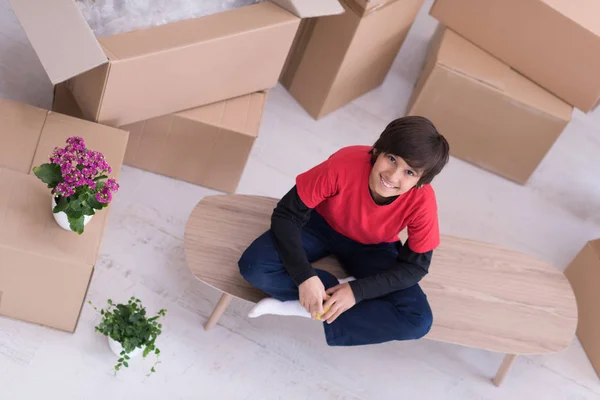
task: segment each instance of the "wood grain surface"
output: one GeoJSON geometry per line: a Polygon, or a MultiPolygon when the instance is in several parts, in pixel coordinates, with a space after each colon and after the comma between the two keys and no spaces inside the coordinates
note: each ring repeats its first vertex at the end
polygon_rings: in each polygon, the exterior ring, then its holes
{"type": "MultiPolygon", "coordinates": [[[[449,236],[442,236],[441,244],[435,252],[429,274],[421,283],[433,310],[434,324],[426,338],[439,341],[510,354],[542,354],[560,351],[568,347],[574,338],[577,322],[577,309],[574,294],[563,273],[549,264],[522,253],[493,245],[449,236]]],[[[241,255],[250,243],[269,228],[271,214],[277,202],[274,198],[240,195],[218,195],[204,197],[192,211],[186,226],[184,244],[188,267],[198,280],[219,290],[241,299],[256,302],[267,295],[247,284],[239,273],[237,263],[241,255]]],[[[334,257],[328,257],[314,264],[315,268],[327,269],[339,277],[347,276],[334,257]]]]}

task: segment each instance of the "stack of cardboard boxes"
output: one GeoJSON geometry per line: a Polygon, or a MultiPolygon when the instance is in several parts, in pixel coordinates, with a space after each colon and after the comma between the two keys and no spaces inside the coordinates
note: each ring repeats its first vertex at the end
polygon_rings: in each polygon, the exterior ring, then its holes
{"type": "Polygon", "coordinates": [[[341,0],[345,13],[303,20],[281,77],[281,83],[313,118],[318,119],[330,113],[382,84],[411,27],[424,0],[341,0]]]}
{"type": "Polygon", "coordinates": [[[7,100],[0,100],[0,125],[2,129],[2,144],[0,148],[0,314],[69,331],[75,330],[81,309],[99,252],[110,207],[101,211],[92,218],[81,236],[60,228],[53,219],[50,190],[32,172],[32,168],[48,161],[48,156],[56,146],[64,147],[67,137],[80,135],[85,141],[87,147],[104,154],[106,160],[113,169],[111,176],[118,178],[127,145],[128,132],[7,100]]]}
{"type": "Polygon", "coordinates": [[[453,155],[520,184],[525,184],[570,120],[573,106],[587,112],[593,109],[600,99],[600,4],[594,0],[436,0],[429,13],[442,24],[430,45],[428,58],[409,105],[408,114],[428,116],[449,141],[453,155]]]}
{"type": "Polygon", "coordinates": [[[50,78],[57,86],[54,110],[129,131],[131,138],[125,160],[127,164],[222,191],[233,192],[236,188],[257,135],[268,90],[276,85],[302,18],[345,12],[337,0],[274,0],[206,16],[100,38],[95,38],[74,1],[64,0],[33,5],[27,0],[11,0],[12,6],[50,78]]]}
{"type": "MultiPolygon", "coordinates": [[[[408,114],[428,116],[449,141],[453,155],[521,184],[525,184],[570,120],[573,106],[586,113],[597,107],[600,101],[600,1],[594,0],[436,0],[429,13],[442,23],[431,42],[428,58],[409,105],[408,114]]],[[[600,240],[588,242],[565,272],[573,287],[578,302],[579,314],[578,336],[596,371],[600,374],[600,291],[600,240]]]]}
{"type": "Polygon", "coordinates": [[[267,91],[276,85],[302,18],[340,13],[344,11],[337,0],[273,0],[212,15],[96,39],[74,0],[35,1],[10,0],[11,6],[55,87],[55,99],[52,112],[5,100],[0,101],[0,120],[3,130],[0,152],[0,314],[74,332],[98,255],[110,207],[95,215],[82,236],[61,229],[52,219],[50,189],[31,173],[33,167],[46,161],[54,146],[63,146],[68,136],[82,136],[89,148],[103,153],[117,178],[123,162],[155,172],[227,192],[235,190],[259,130],[267,91]]]}

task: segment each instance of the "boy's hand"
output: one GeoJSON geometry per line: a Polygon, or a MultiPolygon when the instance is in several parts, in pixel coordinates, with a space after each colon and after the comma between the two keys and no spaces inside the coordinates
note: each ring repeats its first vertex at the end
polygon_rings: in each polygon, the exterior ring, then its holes
{"type": "Polygon", "coordinates": [[[327,321],[327,323],[332,323],[339,315],[352,307],[356,304],[355,298],[349,283],[344,283],[335,286],[327,290],[326,293],[332,296],[324,303],[323,308],[328,311],[320,318],[327,321]]]}
{"type": "Polygon", "coordinates": [[[311,314],[311,318],[315,319],[317,314],[323,314],[323,303],[327,297],[323,283],[318,276],[313,276],[299,285],[299,296],[300,304],[311,314]]]}

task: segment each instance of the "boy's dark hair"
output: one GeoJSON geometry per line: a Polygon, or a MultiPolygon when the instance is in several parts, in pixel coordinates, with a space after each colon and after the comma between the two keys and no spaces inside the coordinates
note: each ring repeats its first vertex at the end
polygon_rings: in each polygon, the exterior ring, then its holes
{"type": "Polygon", "coordinates": [[[417,185],[421,186],[430,183],[436,175],[440,173],[449,160],[449,145],[445,138],[439,133],[431,121],[426,118],[418,116],[407,116],[395,120],[388,124],[371,150],[371,165],[374,165],[377,158],[381,153],[389,153],[402,158],[412,168],[422,171],[422,175],[417,185]]]}

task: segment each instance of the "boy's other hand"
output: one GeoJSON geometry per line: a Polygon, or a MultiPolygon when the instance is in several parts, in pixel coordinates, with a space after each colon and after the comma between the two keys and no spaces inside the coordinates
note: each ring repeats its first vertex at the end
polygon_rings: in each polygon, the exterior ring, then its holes
{"type": "Polygon", "coordinates": [[[323,314],[323,304],[327,296],[323,283],[318,276],[313,276],[299,285],[299,296],[300,304],[311,314],[311,318],[315,319],[317,314],[323,314]]]}
{"type": "Polygon", "coordinates": [[[356,303],[352,289],[348,283],[344,283],[335,286],[327,290],[326,293],[332,296],[324,303],[324,308],[328,311],[320,318],[330,324],[342,313],[354,306],[356,303]]]}

